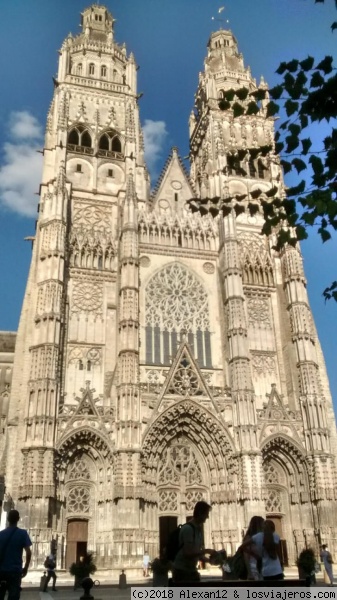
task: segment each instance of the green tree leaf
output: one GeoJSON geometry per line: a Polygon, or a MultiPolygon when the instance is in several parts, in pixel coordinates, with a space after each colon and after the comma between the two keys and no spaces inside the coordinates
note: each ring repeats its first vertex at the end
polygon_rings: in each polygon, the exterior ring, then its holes
{"type": "Polygon", "coordinates": [[[320,73],[318,72],[320,71],[315,71],[312,76],[311,81],[310,83],[311,87],[321,87],[324,83],[324,79],[320,73]]]}
{"type": "Polygon", "coordinates": [[[295,113],[298,110],[299,104],[298,102],[295,102],[290,99],[289,99],[285,102],[285,106],[286,112],[288,117],[295,113]]]}
{"type": "Polygon", "coordinates": [[[312,69],[314,64],[314,58],[310,56],[309,55],[307,59],[305,59],[299,63],[303,71],[308,71],[312,69]]]}
{"type": "Polygon", "coordinates": [[[325,74],[327,74],[331,73],[333,68],[332,65],[333,61],[333,57],[331,56],[326,56],[316,67],[316,69],[322,70],[325,74]]]}
{"type": "Polygon", "coordinates": [[[245,113],[245,111],[244,107],[240,104],[236,102],[232,105],[234,119],[235,118],[241,116],[245,113]]]}
{"type": "Polygon", "coordinates": [[[305,155],[307,154],[309,150],[312,145],[312,142],[310,138],[306,138],[301,140],[303,153],[305,155]]]}
{"type": "Polygon", "coordinates": [[[270,101],[267,106],[267,117],[270,117],[276,115],[279,111],[279,105],[272,101],[270,101]]]}
{"type": "Polygon", "coordinates": [[[296,158],[292,160],[292,165],[294,166],[297,171],[297,173],[299,173],[307,168],[307,167],[306,163],[302,160],[298,158],[296,158]]]}
{"type": "Polygon", "coordinates": [[[269,91],[270,96],[275,100],[279,99],[281,96],[283,92],[283,87],[282,85],[278,85],[273,88],[272,87],[269,91]]]}

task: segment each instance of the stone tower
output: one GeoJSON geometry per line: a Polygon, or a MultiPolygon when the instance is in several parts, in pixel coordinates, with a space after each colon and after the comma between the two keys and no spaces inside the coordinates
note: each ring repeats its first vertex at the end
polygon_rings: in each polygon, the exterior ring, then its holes
{"type": "Polygon", "coordinates": [[[98,568],[139,568],[145,548],[153,558],[165,544],[170,530],[191,516],[196,500],[205,499],[214,507],[204,529],[205,545],[235,551],[251,516],[265,513],[274,520],[283,541],[284,559],[292,563],[301,547],[325,541],[337,552],[335,455],[336,437],[334,416],[323,358],[309,306],[300,248],[287,248],[280,253],[273,250],[273,240],[261,237],[262,214],[251,217],[243,200],[240,215],[233,208],[216,219],[202,205],[234,194],[245,197],[258,188],[265,193],[274,185],[283,186],[278,157],[272,152],[262,160],[249,155],[241,163],[239,151],[273,143],[273,119],[267,118],[264,105],[256,116],[233,118],[232,111],[221,109],[221,98],[226,88],[258,88],[239,52],[232,32],[222,30],[211,35],[204,71],[200,74],[195,107],[190,117],[191,171],[190,177],[174,147],[155,188],[150,194],[137,101],[135,58],[114,41],[113,18],[104,6],[95,4],[82,13],[82,33],[66,38],[60,52],[59,69],[47,122],[39,214],[30,272],[17,336],[13,376],[1,462],[8,503],[17,506],[34,542],[34,567],[40,567],[51,547],[57,550],[59,567],[67,567],[87,549],[95,551],[98,568]],[[201,212],[191,213],[189,200],[201,199],[201,212]]]}

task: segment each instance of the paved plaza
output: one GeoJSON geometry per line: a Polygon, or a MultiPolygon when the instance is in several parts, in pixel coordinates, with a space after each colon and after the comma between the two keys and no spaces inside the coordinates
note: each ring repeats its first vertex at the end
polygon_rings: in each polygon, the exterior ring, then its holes
{"type": "MultiPolygon", "coordinates": [[[[37,581],[39,574],[32,573],[30,577],[27,581],[23,582],[23,590],[21,596],[21,600],[79,600],[83,592],[79,589],[74,592],[68,573],[63,573],[58,574],[58,593],[51,590],[46,593],[40,592],[37,586],[37,581]],[[36,579],[35,583],[32,579],[36,579]]],[[[95,587],[92,592],[95,600],[125,600],[130,598],[130,587],[140,585],[152,586],[152,578],[143,579],[128,580],[126,589],[119,589],[118,584],[109,580],[103,576],[100,579],[102,584],[98,587],[95,587]]],[[[219,570],[206,570],[202,572],[202,579],[211,581],[219,577],[219,570]]],[[[294,579],[298,577],[297,567],[285,568],[285,575],[287,579],[291,578],[294,579]]],[[[325,586],[324,580],[322,571],[317,576],[317,586],[325,586]]]]}

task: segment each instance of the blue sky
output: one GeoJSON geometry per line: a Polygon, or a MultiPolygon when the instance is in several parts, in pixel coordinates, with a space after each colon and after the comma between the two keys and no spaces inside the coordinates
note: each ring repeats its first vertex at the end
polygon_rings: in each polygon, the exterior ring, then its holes
{"type": "MultiPolygon", "coordinates": [[[[188,155],[188,117],[192,107],[198,80],[198,72],[202,70],[209,34],[221,24],[212,20],[221,5],[226,7],[221,16],[230,21],[223,26],[231,28],[238,40],[240,50],[258,81],[262,74],[272,87],[280,80],[274,72],[281,61],[305,57],[309,54],[319,59],[330,53],[337,64],[337,31],[333,35],[329,27],[337,18],[334,0],[316,4],[310,0],[204,0],[107,0],[105,4],[116,18],[115,37],[119,43],[126,43],[128,51],[133,51],[139,66],[138,90],[145,93],[140,101],[141,118],[145,128],[148,159],[154,182],[172,146],[178,146],[181,156],[188,155]]],[[[0,71],[1,91],[0,114],[0,259],[1,286],[0,291],[0,330],[17,330],[31,253],[31,243],[23,239],[34,234],[37,198],[42,156],[35,151],[42,148],[46,115],[53,93],[52,77],[57,71],[58,50],[67,34],[79,32],[80,12],[89,4],[80,0],[2,0],[0,28],[0,71]]],[[[314,231],[302,246],[311,304],[327,365],[333,397],[337,409],[337,304],[331,302],[325,305],[322,296],[323,289],[337,276],[336,253],[336,238],[323,246],[314,231]]]]}

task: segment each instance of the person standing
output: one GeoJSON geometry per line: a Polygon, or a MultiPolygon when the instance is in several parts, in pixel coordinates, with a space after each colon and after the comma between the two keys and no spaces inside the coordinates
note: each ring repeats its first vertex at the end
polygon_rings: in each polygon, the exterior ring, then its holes
{"type": "Polygon", "coordinates": [[[268,581],[284,579],[283,571],[280,559],[280,539],[279,535],[275,533],[275,526],[272,520],[266,520],[263,525],[263,530],[244,541],[240,548],[244,552],[251,548],[251,544],[253,543],[257,555],[262,558],[262,571],[261,571],[263,579],[268,581]]]}
{"type": "Polygon", "coordinates": [[[203,541],[202,526],[208,518],[211,507],[204,501],[200,501],[195,504],[192,520],[182,526],[179,535],[179,549],[173,563],[173,581],[176,583],[198,581],[200,580],[200,575],[197,569],[198,561],[207,561],[206,555],[212,556],[217,553],[211,549],[203,549],[203,541]]]}
{"type": "Polygon", "coordinates": [[[149,575],[149,570],[150,558],[148,553],[147,550],[145,550],[143,558],[143,575],[144,577],[148,577],[149,575]]]}
{"type": "MultiPolygon", "coordinates": [[[[247,569],[247,580],[261,580],[262,578],[261,570],[262,566],[262,562],[255,547],[253,542],[251,542],[251,546],[247,547],[244,553],[244,558],[247,569]]],[[[260,516],[253,516],[250,521],[248,528],[243,541],[251,540],[253,536],[259,533],[263,530],[264,518],[260,516]]]]}
{"type": "Polygon", "coordinates": [[[27,531],[17,526],[20,516],[17,510],[11,509],[8,514],[8,527],[0,532],[0,600],[4,600],[6,592],[8,590],[8,600],[19,600],[21,591],[21,579],[27,575],[28,570],[31,558],[31,546],[32,544],[27,531]],[[25,563],[22,568],[22,559],[23,551],[25,551],[25,563]]]}
{"type": "Polygon", "coordinates": [[[322,563],[323,561],[324,568],[327,574],[330,581],[330,585],[333,586],[333,568],[332,566],[333,562],[331,554],[328,549],[327,545],[325,544],[321,546],[320,556],[322,563]]]}
{"type": "Polygon", "coordinates": [[[46,559],[44,563],[44,565],[47,570],[47,575],[44,586],[43,591],[44,592],[46,592],[50,579],[53,579],[53,583],[52,588],[53,591],[57,592],[56,586],[56,582],[57,576],[55,572],[56,564],[56,558],[54,554],[50,554],[46,559]]]}

